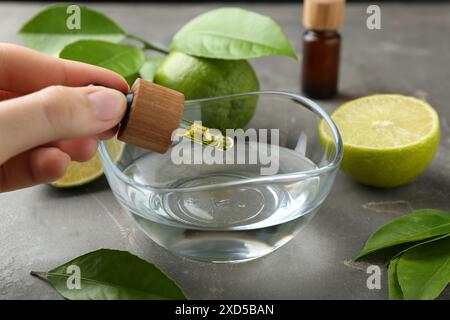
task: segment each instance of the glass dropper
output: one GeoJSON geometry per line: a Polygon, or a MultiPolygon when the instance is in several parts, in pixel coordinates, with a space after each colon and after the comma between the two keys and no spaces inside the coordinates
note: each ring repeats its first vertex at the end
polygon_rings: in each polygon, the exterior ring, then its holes
{"type": "Polygon", "coordinates": [[[197,122],[184,119],[182,119],[180,125],[179,133],[177,133],[177,136],[203,145],[210,146],[223,151],[227,150],[233,147],[233,138],[224,135],[218,130],[212,130],[204,126],[197,122]]]}

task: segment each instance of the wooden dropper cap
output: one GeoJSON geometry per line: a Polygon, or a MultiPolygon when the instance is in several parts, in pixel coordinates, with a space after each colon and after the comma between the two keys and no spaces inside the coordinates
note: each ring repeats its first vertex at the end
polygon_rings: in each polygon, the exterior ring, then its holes
{"type": "Polygon", "coordinates": [[[342,26],[343,22],[344,13],[345,7],[345,0],[304,0],[303,13],[303,23],[305,28],[315,30],[337,30],[342,26]]]}
{"type": "Polygon", "coordinates": [[[184,107],[184,94],[164,87],[142,79],[137,79],[133,85],[130,92],[127,96],[128,109],[124,118],[121,122],[118,134],[118,139],[124,142],[131,144],[160,153],[164,153],[168,150],[172,143],[172,134],[179,126],[182,118],[184,107]]]}

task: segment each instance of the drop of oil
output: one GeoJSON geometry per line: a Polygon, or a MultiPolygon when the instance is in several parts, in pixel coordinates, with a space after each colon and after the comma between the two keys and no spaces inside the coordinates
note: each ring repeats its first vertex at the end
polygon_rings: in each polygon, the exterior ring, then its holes
{"type": "MultiPolygon", "coordinates": [[[[227,150],[233,147],[234,143],[233,139],[227,136],[222,135],[220,132],[216,132],[212,133],[210,129],[197,123],[190,123],[190,127],[177,134],[178,136],[200,144],[210,146],[223,151],[227,150]]],[[[188,122],[185,119],[184,122],[188,122]]]]}

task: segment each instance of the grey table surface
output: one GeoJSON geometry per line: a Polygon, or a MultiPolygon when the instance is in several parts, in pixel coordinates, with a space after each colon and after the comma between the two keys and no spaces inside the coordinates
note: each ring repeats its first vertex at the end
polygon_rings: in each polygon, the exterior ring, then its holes
{"type": "MultiPolygon", "coordinates": [[[[392,92],[417,96],[427,100],[438,110],[441,119],[442,137],[439,153],[425,174],[409,185],[391,190],[382,190],[361,186],[340,173],[331,193],[314,219],[289,243],[266,257],[242,264],[230,265],[218,265],[195,262],[173,255],[157,245],[140,231],[115,200],[105,179],[75,190],[56,190],[44,185],[0,195],[0,299],[57,299],[61,298],[48,284],[29,276],[30,270],[47,270],[80,255],[102,247],[128,250],[154,263],[179,283],[190,298],[199,299],[387,299],[387,275],[381,260],[357,263],[352,261],[370,234],[382,224],[413,209],[428,208],[450,209],[450,58],[450,4],[420,4],[382,4],[382,30],[370,30],[366,28],[367,4],[347,5],[345,26],[342,31],[344,42],[341,73],[341,95],[333,100],[320,102],[329,113],[344,101],[367,94],[392,92]],[[366,283],[367,277],[366,269],[371,262],[382,267],[381,289],[368,290],[366,283]]],[[[189,19],[220,4],[95,4],[91,6],[108,14],[128,31],[167,46],[173,34],[189,19]]],[[[299,92],[299,63],[287,58],[275,57],[258,59],[253,62],[264,88],[299,92]]],[[[271,16],[285,29],[298,52],[301,48],[300,4],[242,4],[241,6],[271,16]]],[[[20,43],[15,33],[22,23],[38,11],[43,4],[0,3],[0,41],[20,43]]],[[[449,299],[450,293],[448,289],[442,298],[449,299]]]]}

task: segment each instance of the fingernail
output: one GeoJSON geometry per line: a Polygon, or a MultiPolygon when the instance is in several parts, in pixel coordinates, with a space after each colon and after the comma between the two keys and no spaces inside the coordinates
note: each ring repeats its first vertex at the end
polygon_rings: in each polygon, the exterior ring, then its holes
{"type": "Polygon", "coordinates": [[[96,119],[102,121],[106,121],[114,119],[120,116],[125,110],[126,100],[124,95],[117,91],[111,90],[101,90],[89,94],[88,98],[90,101],[96,119]]]}

